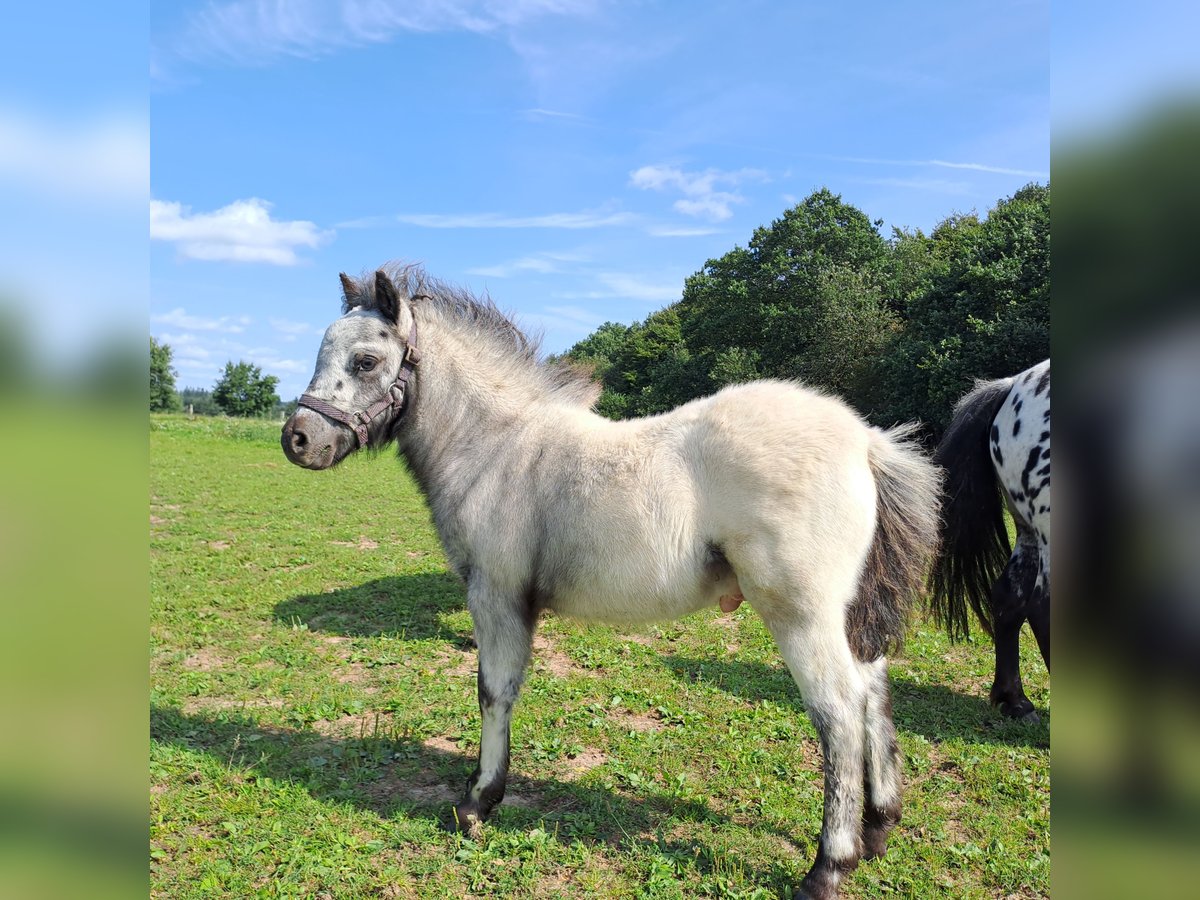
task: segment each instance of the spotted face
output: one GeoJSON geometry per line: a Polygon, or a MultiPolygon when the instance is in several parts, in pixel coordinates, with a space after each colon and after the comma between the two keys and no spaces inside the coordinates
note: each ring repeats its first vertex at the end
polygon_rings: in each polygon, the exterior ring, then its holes
{"type": "Polygon", "coordinates": [[[374,279],[355,280],[344,274],[340,275],[343,297],[343,315],[326,329],[318,355],[316,369],[299,407],[284,425],[281,441],[286,457],[295,464],[311,469],[324,469],[336,464],[360,446],[358,431],[365,429],[362,442],[377,446],[390,438],[400,407],[395,402],[400,396],[396,380],[401,371],[409,333],[415,326],[409,300],[402,299],[387,272],[377,270],[374,279]]]}
{"type": "Polygon", "coordinates": [[[1050,365],[1048,360],[1029,369],[1017,376],[1007,398],[993,421],[989,444],[994,466],[1009,499],[1013,513],[1019,524],[1032,531],[1036,538],[1042,563],[1039,577],[1044,580],[1049,577],[1050,506],[1050,365]]]}

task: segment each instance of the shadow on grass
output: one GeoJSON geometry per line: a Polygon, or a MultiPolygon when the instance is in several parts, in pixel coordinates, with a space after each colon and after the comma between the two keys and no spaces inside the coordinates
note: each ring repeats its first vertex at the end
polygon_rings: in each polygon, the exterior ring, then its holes
{"type": "MultiPolygon", "coordinates": [[[[254,773],[254,777],[298,784],[317,800],[351,804],[384,817],[426,818],[449,832],[454,828],[453,807],[475,763],[472,757],[428,746],[412,739],[381,736],[333,737],[261,724],[241,713],[188,714],[174,707],[151,706],[150,737],[158,743],[205,753],[225,765],[254,773]]],[[[730,819],[713,811],[705,800],[677,797],[640,785],[636,798],[602,786],[510,776],[506,799],[493,813],[486,827],[516,833],[541,825],[564,842],[603,843],[621,851],[634,847],[655,847],[660,853],[693,863],[705,875],[717,868],[721,851],[700,841],[666,839],[661,829],[670,820],[719,825],[730,824],[730,819]]],[[[791,878],[783,859],[759,875],[768,883],[783,888],[791,878]]],[[[805,848],[803,835],[787,833],[762,822],[755,825],[801,847],[801,852],[815,852],[815,845],[805,848]]],[[[820,822],[813,823],[814,842],[820,822]]]]}
{"type": "Polygon", "coordinates": [[[274,609],[275,619],[290,625],[302,623],[312,632],[372,637],[381,635],[414,640],[438,638],[460,646],[473,645],[473,639],[469,630],[465,633],[445,627],[443,615],[465,609],[464,591],[460,582],[448,572],[387,577],[322,594],[301,595],[278,603],[274,609]]]}
{"type": "MultiPolygon", "coordinates": [[[[1039,709],[1043,721],[1032,724],[1006,718],[984,698],[963,694],[943,685],[920,684],[893,676],[891,681],[894,719],[898,730],[923,736],[932,741],[959,739],[972,742],[1043,748],[1049,748],[1050,733],[1047,712],[1039,709]]],[[[690,682],[705,681],[735,695],[753,701],[766,700],[781,704],[790,704],[803,711],[803,704],[799,690],[786,667],[734,660],[700,659],[669,655],[663,657],[664,664],[678,677],[690,682]]]]}

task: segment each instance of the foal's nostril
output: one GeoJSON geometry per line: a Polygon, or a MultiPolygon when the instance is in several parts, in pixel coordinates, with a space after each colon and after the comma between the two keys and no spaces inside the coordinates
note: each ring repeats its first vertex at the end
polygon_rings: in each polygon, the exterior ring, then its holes
{"type": "Polygon", "coordinates": [[[301,452],[307,447],[308,441],[306,434],[302,431],[293,429],[291,436],[291,446],[294,452],[301,452]]]}

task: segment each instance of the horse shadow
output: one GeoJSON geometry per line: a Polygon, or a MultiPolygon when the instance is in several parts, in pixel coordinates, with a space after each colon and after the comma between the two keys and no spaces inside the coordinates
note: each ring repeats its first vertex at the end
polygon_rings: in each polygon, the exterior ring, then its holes
{"type": "Polygon", "coordinates": [[[444,572],[405,575],[381,578],[325,593],[300,595],[277,603],[274,609],[274,619],[289,625],[303,624],[312,632],[366,637],[387,636],[407,640],[440,639],[464,649],[474,645],[472,633],[448,627],[444,620],[447,614],[462,611],[465,607],[462,584],[452,575],[444,572]]]}
{"type": "MultiPolygon", "coordinates": [[[[1030,723],[1005,718],[983,697],[964,694],[944,685],[919,683],[893,674],[891,680],[894,720],[898,731],[920,735],[932,741],[959,739],[964,741],[1043,749],[1049,748],[1050,734],[1047,710],[1040,710],[1042,722],[1030,723]]],[[[674,655],[663,656],[664,663],[678,678],[691,682],[701,681],[715,685],[732,694],[753,701],[765,700],[804,709],[799,690],[786,667],[738,660],[701,659],[674,655]]]]}
{"type": "MultiPolygon", "coordinates": [[[[317,801],[349,804],[384,818],[422,819],[448,833],[455,830],[453,805],[476,762],[473,758],[402,736],[373,734],[357,737],[330,737],[316,732],[269,726],[232,710],[211,714],[190,714],[176,707],[151,705],[150,738],[160,744],[203,753],[249,777],[302,786],[317,801]]],[[[601,785],[524,777],[514,773],[509,776],[506,798],[489,819],[486,828],[516,834],[541,826],[562,841],[609,846],[617,850],[655,846],[660,854],[689,863],[705,874],[721,868],[721,851],[700,839],[664,837],[663,826],[669,819],[720,826],[732,822],[703,799],[679,797],[642,784],[636,796],[601,785]]],[[[783,859],[754,879],[781,888],[796,878],[783,859]]],[[[813,851],[802,836],[767,826],[775,835],[796,846],[801,854],[813,851]]]]}

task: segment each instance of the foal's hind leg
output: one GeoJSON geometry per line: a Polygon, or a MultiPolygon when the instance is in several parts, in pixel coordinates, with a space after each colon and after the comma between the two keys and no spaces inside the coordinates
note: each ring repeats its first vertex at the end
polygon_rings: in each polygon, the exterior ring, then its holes
{"type": "Polygon", "coordinates": [[[1038,572],[1037,547],[1020,534],[1012,557],[993,586],[991,594],[995,644],[995,676],[989,699],[1007,716],[1035,721],[1038,717],[1025,693],[1019,669],[1019,650],[1020,630],[1027,617],[1038,572]]]}
{"type": "Polygon", "coordinates": [[[468,586],[468,604],[474,621],[479,663],[477,688],[482,723],[479,764],[468,783],[466,793],[455,809],[458,828],[468,831],[477,828],[504,796],[509,762],[511,710],[517,699],[528,662],[536,616],[527,602],[490,591],[478,578],[468,586]]]}
{"type": "Polygon", "coordinates": [[[901,762],[893,716],[886,657],[860,665],[866,687],[866,702],[864,735],[865,761],[863,827],[863,856],[868,860],[886,854],[888,833],[900,822],[902,809],[902,785],[901,762]]]}
{"type": "Polygon", "coordinates": [[[846,640],[842,611],[801,622],[765,610],[764,616],[796,681],[800,687],[808,713],[819,735],[825,764],[824,816],[816,859],[795,896],[799,898],[834,898],[844,877],[855,869],[862,854],[861,826],[864,773],[864,721],[866,713],[866,686],[846,640]]]}

